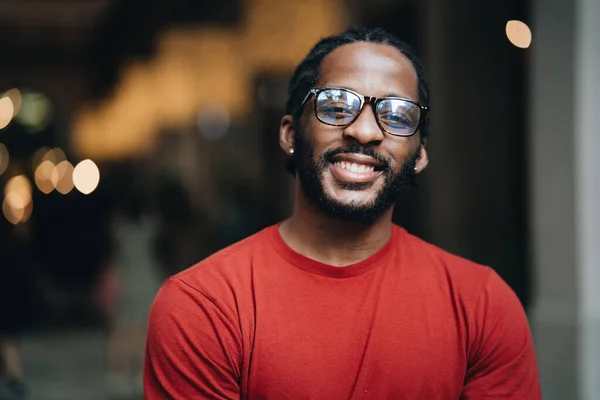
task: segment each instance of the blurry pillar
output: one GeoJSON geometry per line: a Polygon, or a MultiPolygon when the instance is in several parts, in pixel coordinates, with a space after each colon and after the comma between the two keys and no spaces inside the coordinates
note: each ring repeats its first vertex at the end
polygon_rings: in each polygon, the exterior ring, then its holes
{"type": "Polygon", "coordinates": [[[574,399],[590,400],[600,398],[600,265],[600,138],[597,131],[600,124],[600,29],[596,23],[600,16],[600,3],[596,0],[533,0],[534,17],[531,72],[531,79],[530,192],[532,258],[535,272],[534,302],[531,318],[539,361],[543,392],[545,400],[574,399]]]}
{"type": "Polygon", "coordinates": [[[581,330],[579,335],[580,373],[580,385],[584,400],[600,399],[600,155],[600,28],[597,21],[600,20],[600,2],[596,0],[580,0],[577,4],[576,25],[576,116],[575,121],[577,202],[576,202],[578,253],[578,262],[580,269],[578,282],[580,307],[579,314],[581,330]]]}

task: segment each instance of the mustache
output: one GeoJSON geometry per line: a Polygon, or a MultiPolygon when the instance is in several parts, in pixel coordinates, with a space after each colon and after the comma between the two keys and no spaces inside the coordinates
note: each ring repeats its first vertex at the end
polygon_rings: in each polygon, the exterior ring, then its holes
{"type": "Polygon", "coordinates": [[[322,157],[326,162],[330,163],[334,163],[333,157],[339,154],[362,154],[371,157],[381,164],[381,171],[387,171],[391,169],[391,164],[389,160],[374,151],[372,147],[366,147],[355,144],[347,147],[341,147],[334,149],[329,150],[324,153],[322,157]]]}

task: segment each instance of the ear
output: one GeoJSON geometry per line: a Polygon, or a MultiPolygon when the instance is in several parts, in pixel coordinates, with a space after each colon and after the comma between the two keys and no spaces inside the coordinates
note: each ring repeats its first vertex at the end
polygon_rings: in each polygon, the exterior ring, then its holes
{"type": "Polygon", "coordinates": [[[289,155],[293,153],[294,145],[294,121],[292,115],[285,115],[281,121],[280,127],[279,138],[280,146],[285,153],[289,155]],[[292,152],[289,151],[292,150],[292,152]]]}
{"type": "Polygon", "coordinates": [[[416,162],[416,174],[418,174],[424,170],[427,166],[429,161],[426,149],[426,139],[423,139],[420,145],[420,151],[419,156],[416,162]]]}

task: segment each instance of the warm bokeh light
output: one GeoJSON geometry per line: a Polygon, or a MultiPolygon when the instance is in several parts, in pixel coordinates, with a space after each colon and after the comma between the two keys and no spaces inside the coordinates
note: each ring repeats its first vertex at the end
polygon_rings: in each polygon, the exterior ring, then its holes
{"type": "Polygon", "coordinates": [[[4,189],[4,193],[7,199],[10,197],[9,205],[14,208],[25,208],[32,200],[32,188],[31,184],[25,175],[17,175],[10,179],[6,184],[4,189]]]}
{"type": "Polygon", "coordinates": [[[100,173],[98,168],[96,164],[91,160],[87,159],[82,161],[74,168],[73,175],[73,179],[74,185],[81,193],[85,194],[89,194],[93,192],[97,187],[99,183],[100,177],[100,173]]]}
{"type": "Polygon", "coordinates": [[[2,97],[0,100],[0,129],[4,128],[9,124],[13,117],[14,107],[12,101],[9,97],[2,97]]]}
{"type": "Polygon", "coordinates": [[[32,204],[32,188],[31,184],[25,175],[17,175],[10,179],[3,190],[5,195],[2,207],[4,216],[10,223],[15,224],[26,221],[31,215],[33,207],[32,204]]]}
{"type": "Polygon", "coordinates": [[[5,197],[2,206],[2,210],[5,217],[9,222],[15,225],[22,221],[25,216],[25,208],[13,208],[11,205],[12,202],[14,202],[11,198],[19,195],[13,194],[9,194],[11,195],[5,197]]]}
{"type": "Polygon", "coordinates": [[[3,143],[0,143],[0,175],[1,175],[5,172],[8,167],[10,159],[9,153],[7,148],[6,147],[3,143]]]}
{"type": "Polygon", "coordinates": [[[56,189],[59,193],[67,195],[74,187],[73,176],[74,168],[70,162],[66,161],[62,161],[55,168],[57,172],[58,177],[58,181],[56,185],[56,189]]]}
{"type": "Polygon", "coordinates": [[[29,200],[26,196],[25,199],[20,193],[16,192],[13,191],[6,194],[5,199],[5,201],[11,209],[16,210],[21,210],[25,208],[29,203],[30,198],[29,200]]]}
{"type": "Polygon", "coordinates": [[[65,154],[63,150],[57,147],[49,150],[43,155],[42,160],[42,161],[46,161],[46,160],[50,161],[55,165],[57,165],[61,162],[67,160],[66,154],[65,154]]]}
{"type": "Polygon", "coordinates": [[[30,202],[23,207],[15,207],[11,204],[18,203],[22,204],[18,194],[14,192],[10,192],[5,198],[2,205],[2,210],[5,217],[9,222],[15,225],[21,222],[25,222],[31,217],[33,209],[33,204],[34,203],[30,202]]]}
{"type": "Polygon", "coordinates": [[[56,188],[60,193],[65,194],[71,191],[73,187],[72,180],[72,174],[73,166],[65,159],[67,158],[63,150],[59,148],[48,149],[47,147],[42,147],[35,152],[32,158],[32,165],[35,171],[34,176],[35,184],[42,193],[49,194],[56,188]]]}
{"type": "Polygon", "coordinates": [[[39,190],[43,193],[48,194],[52,192],[56,187],[58,183],[59,178],[59,174],[57,169],[53,162],[49,160],[45,160],[38,165],[35,171],[34,177],[35,183],[39,190]]]}
{"type": "Polygon", "coordinates": [[[13,106],[13,117],[17,116],[21,108],[22,102],[22,97],[21,93],[18,89],[14,88],[9,90],[3,95],[3,97],[7,97],[11,99],[13,106]]]}
{"type": "Polygon", "coordinates": [[[517,47],[522,48],[527,48],[530,46],[532,39],[532,34],[530,28],[524,23],[520,21],[516,20],[509,20],[506,25],[506,34],[510,42],[517,47]]]}

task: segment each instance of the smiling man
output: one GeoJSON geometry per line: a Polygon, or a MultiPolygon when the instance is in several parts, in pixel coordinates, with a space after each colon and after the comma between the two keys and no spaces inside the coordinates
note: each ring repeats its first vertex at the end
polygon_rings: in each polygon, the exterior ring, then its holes
{"type": "Polygon", "coordinates": [[[357,28],[320,41],[299,65],[290,81],[288,107],[280,128],[280,146],[290,157],[290,169],[296,177],[296,200],[293,216],[221,251],[167,281],[156,298],[150,315],[145,372],[145,399],[445,399],[541,399],[534,349],[525,314],[515,294],[492,269],[454,256],[415,237],[392,223],[393,207],[399,193],[428,165],[425,143],[429,96],[421,65],[409,47],[384,31],[357,28]]]}

